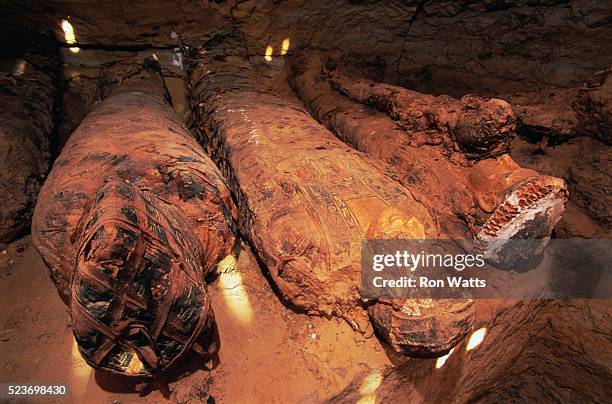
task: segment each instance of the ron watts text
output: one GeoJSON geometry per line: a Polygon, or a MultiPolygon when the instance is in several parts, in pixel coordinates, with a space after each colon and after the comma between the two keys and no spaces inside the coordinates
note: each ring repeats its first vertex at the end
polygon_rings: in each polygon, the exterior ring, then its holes
{"type": "Polygon", "coordinates": [[[433,279],[423,276],[417,277],[419,278],[404,276],[393,279],[385,279],[379,276],[373,278],[372,282],[374,287],[379,288],[453,288],[482,288],[486,287],[486,280],[478,278],[468,278],[457,276],[449,276],[442,278],[433,279]]]}

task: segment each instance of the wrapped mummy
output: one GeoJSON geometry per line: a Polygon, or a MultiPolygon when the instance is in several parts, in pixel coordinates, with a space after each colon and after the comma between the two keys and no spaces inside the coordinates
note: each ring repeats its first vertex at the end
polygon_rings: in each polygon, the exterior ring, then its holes
{"type": "Polygon", "coordinates": [[[209,149],[228,179],[239,204],[241,229],[251,242],[283,297],[293,305],[311,314],[342,317],[357,330],[364,333],[371,329],[368,312],[374,313],[373,325],[396,350],[410,355],[427,357],[444,355],[469,331],[473,317],[470,300],[426,303],[410,299],[366,302],[360,293],[361,242],[365,237],[421,239],[440,237],[440,229],[427,207],[404,187],[385,175],[374,160],[344,144],[298,105],[283,99],[259,80],[253,66],[241,55],[241,44],[224,44],[230,53],[214,46],[211,40],[211,46],[193,50],[190,66],[191,90],[190,97],[196,124],[202,135],[203,143],[209,149]]]}
{"type": "Polygon", "coordinates": [[[547,243],[554,227],[562,215],[568,195],[564,180],[519,167],[506,153],[515,128],[512,110],[504,100],[486,99],[470,95],[457,100],[447,96],[435,97],[393,86],[355,78],[345,72],[328,56],[315,51],[300,54],[293,58],[290,83],[310,111],[341,139],[381,161],[389,175],[409,188],[436,216],[446,234],[455,239],[473,239],[476,248],[492,261],[507,267],[538,255],[547,243]],[[521,251],[514,248],[511,239],[529,239],[521,251]]]}
{"type": "Polygon", "coordinates": [[[191,135],[179,122],[173,111],[164,99],[163,84],[157,65],[149,61],[143,65],[126,61],[106,66],[102,73],[103,93],[107,98],[95,106],[69,140],[55,164],[41,191],[35,211],[32,229],[34,245],[48,265],[59,292],[70,304],[73,331],[81,353],[91,366],[115,373],[145,377],[158,374],[176,363],[188,352],[213,353],[216,348],[214,340],[214,318],[208,300],[204,279],[230,251],[235,241],[233,223],[234,209],[229,191],[216,168],[191,135]]]}

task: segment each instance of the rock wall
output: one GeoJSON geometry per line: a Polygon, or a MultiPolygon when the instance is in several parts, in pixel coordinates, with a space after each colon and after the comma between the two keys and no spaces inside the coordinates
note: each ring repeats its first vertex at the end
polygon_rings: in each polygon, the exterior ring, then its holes
{"type": "Polygon", "coordinates": [[[376,67],[383,81],[408,87],[418,91],[458,96],[468,91],[477,90],[484,93],[504,93],[546,88],[564,88],[578,85],[594,72],[612,66],[612,45],[608,39],[612,33],[612,5],[609,1],[509,0],[392,0],[388,1],[366,0],[296,0],[280,1],[266,0],[150,1],[137,3],[112,0],[99,7],[78,0],[52,2],[36,1],[5,4],[5,18],[16,25],[54,29],[60,39],[59,20],[70,16],[79,43],[101,46],[176,46],[179,36],[195,45],[227,28],[236,28],[245,35],[249,54],[263,55],[268,44],[273,47],[273,57],[280,54],[283,39],[289,39],[289,50],[309,46],[337,48],[376,67]]]}
{"type": "Polygon", "coordinates": [[[32,36],[32,41],[16,42],[20,35],[14,32],[5,32],[0,37],[2,43],[0,83],[0,243],[8,243],[28,233],[31,218],[38,193],[48,169],[54,125],[57,91],[58,60],[53,39],[45,36],[32,36]]]}
{"type": "MultiPolygon", "coordinates": [[[[499,311],[487,326],[487,332],[481,345],[467,353],[464,344],[458,346],[441,368],[436,369],[433,362],[427,363],[410,362],[396,369],[390,369],[381,372],[375,385],[367,392],[379,402],[483,402],[487,403],[506,402],[608,402],[612,394],[612,389],[608,381],[612,375],[610,344],[610,308],[608,301],[559,301],[533,300],[517,303],[499,311]]],[[[354,402],[365,395],[368,377],[358,380],[342,393],[332,398],[329,402],[338,403],[354,402]]]]}

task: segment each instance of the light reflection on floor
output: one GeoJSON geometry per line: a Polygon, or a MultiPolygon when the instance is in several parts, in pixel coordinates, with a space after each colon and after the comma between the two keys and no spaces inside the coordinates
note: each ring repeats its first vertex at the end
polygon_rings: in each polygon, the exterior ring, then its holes
{"type": "Polygon", "coordinates": [[[93,370],[85,361],[82,357],[79,351],[77,342],[71,334],[72,343],[71,358],[69,377],[69,393],[72,398],[77,398],[84,397],[87,391],[87,387],[93,375],[93,370]]]}
{"type": "Polygon", "coordinates": [[[365,377],[360,386],[359,390],[361,397],[357,402],[357,404],[372,404],[376,402],[376,391],[380,386],[382,382],[383,378],[381,373],[379,369],[374,369],[365,377]]]}
{"type": "Polygon", "coordinates": [[[437,358],[436,364],[434,368],[439,369],[443,367],[447,360],[452,354],[455,348],[452,348],[447,354],[441,357],[437,358]]]}
{"type": "Polygon", "coordinates": [[[469,351],[475,348],[482,343],[486,334],[486,326],[475,331],[472,334],[469,338],[468,342],[466,346],[466,351],[469,351]]]}
{"type": "Polygon", "coordinates": [[[228,255],[219,265],[218,270],[220,274],[218,282],[225,303],[238,321],[245,325],[251,322],[253,318],[253,310],[247,293],[243,283],[242,274],[238,271],[236,259],[232,255],[228,255]]]}

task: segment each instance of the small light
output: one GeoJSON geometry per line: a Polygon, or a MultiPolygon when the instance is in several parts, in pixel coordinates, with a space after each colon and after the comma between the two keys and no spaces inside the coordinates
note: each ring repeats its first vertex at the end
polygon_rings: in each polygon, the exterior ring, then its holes
{"type": "Polygon", "coordinates": [[[286,55],[289,49],[290,45],[290,38],[286,38],[282,41],[281,50],[281,54],[282,56],[286,55]]]}
{"type": "Polygon", "coordinates": [[[442,368],[447,360],[452,354],[455,348],[452,348],[447,354],[443,356],[438,358],[436,362],[435,368],[438,369],[442,368]]]}
{"type": "Polygon", "coordinates": [[[376,369],[368,374],[363,380],[360,386],[359,390],[361,395],[365,396],[374,394],[380,386],[382,382],[383,378],[380,370],[376,369]]]}
{"type": "Polygon", "coordinates": [[[153,52],[152,56],[154,60],[158,61],[159,60],[157,55],[154,53],[153,52]]]}
{"type": "Polygon", "coordinates": [[[75,44],[76,42],[76,38],[72,24],[67,20],[62,20],[61,26],[64,33],[65,40],[67,44],[75,44]]]}
{"type": "Polygon", "coordinates": [[[264,57],[267,62],[271,62],[272,61],[273,47],[270,45],[269,44],[266,48],[265,52],[265,56],[264,57]]]}
{"type": "MultiPolygon", "coordinates": [[[[76,38],[72,24],[67,20],[62,20],[61,25],[61,27],[64,33],[65,41],[67,44],[71,45],[76,44],[76,38]]],[[[70,47],[69,50],[73,53],[77,54],[80,50],[80,48],[78,47],[70,47]]]]}
{"type": "Polygon", "coordinates": [[[486,332],[486,327],[484,327],[477,330],[473,333],[472,334],[469,339],[466,347],[466,351],[469,351],[475,348],[481,344],[484,339],[486,332]]]}
{"type": "Polygon", "coordinates": [[[71,363],[67,363],[69,371],[67,375],[71,391],[71,394],[78,398],[85,396],[91,375],[93,370],[82,357],[77,343],[73,336],[71,336],[72,341],[73,341],[71,353],[71,363]]]}

